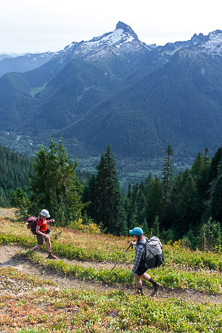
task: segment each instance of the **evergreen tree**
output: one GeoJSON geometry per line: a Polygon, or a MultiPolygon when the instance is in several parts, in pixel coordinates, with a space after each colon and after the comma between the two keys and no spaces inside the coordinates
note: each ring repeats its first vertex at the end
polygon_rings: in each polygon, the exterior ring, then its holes
{"type": "Polygon", "coordinates": [[[198,152],[198,153],[192,165],[191,169],[191,173],[193,177],[196,176],[202,175],[201,174],[204,169],[205,165],[204,161],[204,157],[202,156],[201,152],[198,152]]]}
{"type": "Polygon", "coordinates": [[[217,252],[221,251],[221,243],[222,239],[220,222],[213,222],[212,226],[211,227],[211,246],[213,250],[217,252]]]}
{"type": "Polygon", "coordinates": [[[42,208],[46,208],[50,211],[51,215],[57,219],[58,225],[66,225],[70,222],[78,219],[84,206],[81,199],[82,184],[78,183],[78,178],[76,174],[77,161],[72,162],[66,154],[66,151],[61,139],[58,145],[54,141],[50,139],[49,149],[46,151],[42,145],[40,151],[36,153],[36,157],[34,158],[33,167],[35,171],[35,175],[30,175],[30,197],[32,205],[29,209],[30,212],[39,212],[42,208]]]}
{"type": "Polygon", "coordinates": [[[2,199],[1,198],[2,205],[10,206],[11,190],[15,191],[19,187],[28,194],[27,188],[29,184],[29,176],[28,178],[29,173],[33,173],[32,165],[31,163],[31,159],[27,156],[23,154],[16,152],[8,147],[3,147],[5,146],[0,145],[0,191],[2,199]]]}
{"type": "Polygon", "coordinates": [[[96,178],[94,174],[92,174],[89,179],[88,184],[88,185],[84,187],[83,196],[83,201],[84,203],[88,203],[87,208],[86,206],[85,210],[89,218],[95,219],[97,215],[95,202],[96,198],[96,178]]]}
{"type": "Polygon", "coordinates": [[[190,249],[194,249],[195,247],[195,239],[194,234],[192,230],[193,229],[190,229],[187,234],[183,235],[182,240],[182,242],[183,246],[188,247],[190,249]]]}
{"type": "Polygon", "coordinates": [[[5,208],[8,206],[8,203],[5,197],[4,192],[2,188],[0,188],[0,207],[5,208]]]}
{"type": "Polygon", "coordinates": [[[156,178],[152,179],[147,187],[147,192],[145,206],[145,210],[144,214],[150,228],[151,227],[152,227],[154,223],[156,216],[156,215],[161,216],[162,216],[162,207],[163,207],[162,203],[163,193],[162,184],[159,178],[155,177],[156,178]]]}
{"type": "Polygon", "coordinates": [[[151,172],[149,172],[148,176],[145,180],[144,185],[144,193],[146,197],[147,194],[147,189],[150,183],[153,179],[151,172]]]}
{"type": "Polygon", "coordinates": [[[140,184],[136,183],[131,189],[131,184],[129,184],[128,189],[127,197],[125,199],[125,208],[127,219],[127,224],[130,229],[135,226],[138,225],[142,225],[144,220],[145,197],[145,188],[142,180],[140,184]]]}
{"type": "Polygon", "coordinates": [[[206,224],[205,222],[201,227],[198,239],[198,247],[200,250],[207,251],[213,251],[217,252],[221,250],[221,234],[220,223],[215,221],[213,223],[211,216],[206,224]]]}
{"type": "Polygon", "coordinates": [[[222,222],[222,173],[217,179],[213,188],[212,194],[210,200],[210,208],[211,216],[216,220],[222,222]]]}
{"type": "Polygon", "coordinates": [[[172,189],[173,183],[174,172],[172,164],[173,162],[173,157],[174,153],[172,148],[169,144],[166,150],[165,155],[163,159],[162,176],[162,183],[164,199],[165,203],[168,200],[172,189]]]}
{"type": "Polygon", "coordinates": [[[208,188],[208,196],[209,198],[212,192],[212,189],[215,183],[217,178],[218,178],[218,167],[221,161],[222,157],[222,147],[219,147],[216,152],[212,158],[207,175],[206,179],[208,188]]]}
{"type": "Polygon", "coordinates": [[[126,196],[125,199],[124,207],[126,215],[126,223],[128,228],[130,229],[132,216],[131,203],[132,203],[131,196],[132,198],[131,187],[131,183],[129,183],[128,187],[128,191],[126,196]]]}
{"type": "Polygon", "coordinates": [[[164,230],[161,232],[161,236],[160,237],[163,242],[168,243],[168,242],[172,243],[175,239],[174,231],[171,229],[167,229],[169,230],[164,230]]]}
{"type": "Polygon", "coordinates": [[[144,233],[148,238],[149,236],[149,231],[148,224],[146,219],[145,217],[142,225],[142,229],[144,233]]]}
{"type": "Polygon", "coordinates": [[[111,233],[117,235],[123,234],[127,234],[128,232],[124,207],[124,204],[120,189],[118,177],[117,178],[116,162],[110,146],[108,144],[105,154],[102,154],[99,165],[97,167],[98,172],[96,178],[96,197],[95,201],[96,211],[95,221],[99,224],[101,221],[107,233],[111,233]]]}
{"type": "Polygon", "coordinates": [[[12,190],[11,195],[11,205],[14,207],[20,208],[23,207],[28,204],[28,198],[25,192],[19,187],[15,190],[16,191],[12,190]]]}
{"type": "Polygon", "coordinates": [[[178,217],[179,224],[175,225],[176,230],[177,230],[180,237],[184,234],[188,232],[190,226],[193,228],[198,228],[199,225],[203,207],[201,199],[198,196],[197,186],[190,172],[189,173],[187,169],[185,183],[181,191],[178,196],[178,202],[176,208],[176,213],[178,217]]]}
{"type": "Polygon", "coordinates": [[[173,187],[171,192],[170,199],[168,203],[167,208],[165,212],[163,229],[167,230],[173,227],[179,223],[177,214],[176,213],[176,208],[178,203],[179,193],[181,193],[182,189],[184,185],[184,174],[186,174],[186,171],[183,173],[181,170],[177,175],[174,180],[173,187]]]}
{"type": "Polygon", "coordinates": [[[173,187],[174,178],[173,161],[173,157],[174,153],[172,147],[168,144],[163,161],[162,174],[162,183],[163,195],[162,204],[163,206],[162,210],[163,216],[161,216],[160,224],[161,222],[162,224],[162,219],[164,219],[166,214],[168,204],[169,206],[170,204],[170,198],[172,193],[173,187]]]}
{"type": "Polygon", "coordinates": [[[199,151],[193,163],[190,172],[191,170],[191,174],[195,181],[197,186],[198,194],[201,198],[205,198],[206,197],[207,185],[206,177],[209,170],[210,164],[210,160],[207,156],[203,157],[203,156],[199,151]]]}
{"type": "Polygon", "coordinates": [[[160,237],[159,222],[159,217],[156,215],[153,227],[153,234],[158,237],[160,237]]]}

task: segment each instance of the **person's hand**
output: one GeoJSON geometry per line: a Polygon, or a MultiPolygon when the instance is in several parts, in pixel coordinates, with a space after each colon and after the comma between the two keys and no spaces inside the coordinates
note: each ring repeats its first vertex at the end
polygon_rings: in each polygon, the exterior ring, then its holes
{"type": "Polygon", "coordinates": [[[45,239],[48,240],[49,240],[49,236],[48,235],[44,235],[45,239]]]}
{"type": "Polygon", "coordinates": [[[51,223],[55,222],[55,219],[51,219],[50,221],[47,221],[51,223]]]}
{"type": "Polygon", "coordinates": [[[130,244],[130,245],[132,249],[135,244],[136,246],[136,242],[132,241],[130,244]]]}

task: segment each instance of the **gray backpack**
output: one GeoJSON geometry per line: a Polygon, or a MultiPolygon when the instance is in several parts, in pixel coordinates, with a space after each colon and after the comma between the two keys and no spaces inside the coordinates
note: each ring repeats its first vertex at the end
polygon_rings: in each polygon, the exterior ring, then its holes
{"type": "Polygon", "coordinates": [[[162,249],[162,244],[159,239],[158,237],[154,236],[147,240],[145,244],[140,243],[141,246],[142,244],[145,248],[145,263],[147,268],[154,268],[158,267],[164,263],[165,259],[162,249]]]}

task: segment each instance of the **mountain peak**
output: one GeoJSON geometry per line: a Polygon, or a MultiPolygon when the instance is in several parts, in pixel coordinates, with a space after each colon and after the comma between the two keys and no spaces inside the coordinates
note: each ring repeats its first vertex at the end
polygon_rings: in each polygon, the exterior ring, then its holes
{"type": "Polygon", "coordinates": [[[206,36],[201,33],[199,35],[195,34],[193,36],[190,41],[190,46],[194,46],[205,43],[209,40],[209,36],[206,36]]]}
{"type": "Polygon", "coordinates": [[[200,33],[199,35],[193,34],[195,35],[191,38],[189,47],[192,48],[196,53],[197,49],[200,52],[206,52],[209,54],[215,54],[222,55],[222,31],[220,30],[214,30],[216,31],[210,32],[207,36],[200,33]]]}
{"type": "Polygon", "coordinates": [[[131,35],[137,40],[138,40],[138,37],[131,27],[120,21],[119,21],[116,26],[116,29],[124,29],[122,30],[126,33],[129,33],[131,35]]]}

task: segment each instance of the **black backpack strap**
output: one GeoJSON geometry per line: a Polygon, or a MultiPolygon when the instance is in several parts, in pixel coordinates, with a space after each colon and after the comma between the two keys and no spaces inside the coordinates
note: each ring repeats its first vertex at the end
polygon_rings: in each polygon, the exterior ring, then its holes
{"type": "MultiPolygon", "coordinates": [[[[148,248],[148,246],[147,247],[148,251],[154,256],[155,256],[152,251],[148,248]]],[[[148,239],[146,243],[148,245],[149,242],[148,239]]]]}

